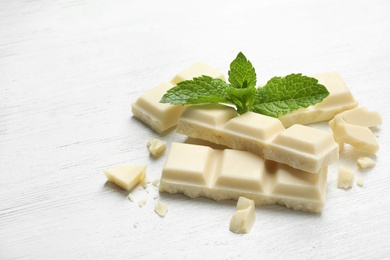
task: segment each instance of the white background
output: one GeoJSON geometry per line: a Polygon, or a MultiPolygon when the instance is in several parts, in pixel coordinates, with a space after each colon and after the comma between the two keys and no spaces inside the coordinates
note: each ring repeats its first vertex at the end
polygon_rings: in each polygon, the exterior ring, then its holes
{"type": "Polygon", "coordinates": [[[206,1],[152,0],[138,1],[21,1],[1,0],[0,5],[0,259],[287,259],[373,259],[390,258],[390,174],[389,170],[390,24],[390,1],[343,1],[238,1],[228,0],[206,1]],[[226,73],[230,62],[241,50],[255,65],[259,84],[272,77],[296,73],[312,74],[336,70],[345,81],[360,104],[381,113],[384,123],[375,132],[381,147],[375,158],[377,165],[371,170],[359,171],[356,165],[357,153],[350,149],[342,154],[343,160],[329,167],[327,197],[324,212],[320,215],[297,212],[278,206],[256,207],[257,220],[250,234],[244,235],[232,234],[227,227],[235,209],[235,201],[217,202],[206,199],[190,199],[181,195],[161,194],[160,200],[169,205],[169,211],[164,219],[153,212],[155,187],[150,192],[137,188],[133,191],[136,201],[147,197],[147,204],[141,208],[127,199],[127,192],[107,182],[101,170],[123,162],[148,164],[147,176],[152,180],[160,176],[166,155],[156,160],[150,158],[146,146],[147,140],[157,137],[168,141],[185,139],[174,132],[161,137],[132,117],[130,107],[137,97],[161,83],[169,80],[177,73],[200,60],[226,73]],[[351,166],[366,181],[363,188],[356,186],[347,191],[336,189],[337,167],[340,163],[351,166]]]}

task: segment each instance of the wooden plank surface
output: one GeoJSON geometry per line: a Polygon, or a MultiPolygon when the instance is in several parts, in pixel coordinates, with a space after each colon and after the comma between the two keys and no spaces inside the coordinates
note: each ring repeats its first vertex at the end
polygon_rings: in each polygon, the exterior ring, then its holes
{"type": "MultiPolygon", "coordinates": [[[[237,259],[381,259],[390,257],[390,188],[389,164],[390,30],[390,1],[337,1],[208,1],[204,0],[188,2],[176,0],[158,1],[102,1],[21,1],[1,0],[0,5],[0,259],[237,259]],[[307,74],[338,70],[360,104],[381,113],[384,123],[375,132],[382,147],[376,157],[377,166],[367,171],[358,171],[356,165],[357,153],[349,149],[342,154],[343,159],[329,168],[327,201],[323,214],[315,215],[292,211],[279,206],[257,207],[257,220],[251,233],[244,235],[232,234],[227,227],[236,207],[234,201],[218,202],[202,199],[192,199],[179,195],[161,194],[159,199],[169,205],[168,214],[163,219],[153,212],[155,187],[149,193],[138,187],[133,193],[137,201],[147,197],[147,204],[141,208],[127,199],[128,193],[107,182],[101,169],[123,162],[147,163],[149,179],[159,178],[165,158],[151,159],[145,146],[148,140],[155,137],[169,141],[181,141],[185,138],[173,132],[160,137],[131,116],[130,104],[140,95],[197,61],[201,60],[226,73],[230,62],[240,50],[255,66],[259,82],[264,82],[271,77],[300,72],[307,74]],[[336,189],[337,167],[341,163],[354,168],[367,184],[362,188],[355,186],[347,191],[336,189]]],[[[327,129],[326,124],[318,126],[327,129]]]]}

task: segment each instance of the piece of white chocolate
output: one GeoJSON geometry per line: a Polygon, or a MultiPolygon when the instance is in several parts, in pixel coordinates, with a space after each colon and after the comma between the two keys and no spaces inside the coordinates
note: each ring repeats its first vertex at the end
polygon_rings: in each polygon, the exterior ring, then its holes
{"type": "Polygon", "coordinates": [[[168,210],[168,206],[165,204],[161,202],[157,202],[155,205],[154,211],[161,217],[165,217],[166,214],[168,210]]]}
{"type": "Polygon", "coordinates": [[[361,177],[357,178],[357,181],[356,182],[358,186],[363,187],[364,185],[364,179],[361,177]]]}
{"type": "Polygon", "coordinates": [[[322,211],[326,195],[327,167],[323,167],[317,174],[312,174],[281,164],[272,161],[268,161],[250,152],[227,149],[219,150],[204,146],[179,143],[172,143],[163,171],[159,188],[160,192],[177,193],[182,193],[192,198],[205,197],[217,200],[238,199],[241,195],[254,201],[256,205],[279,204],[295,210],[299,210],[318,213],[322,211]]]}
{"type": "Polygon", "coordinates": [[[328,166],[339,157],[339,149],[338,145],[334,140],[332,134],[328,132],[301,125],[294,125],[286,130],[278,119],[259,114],[248,112],[239,116],[234,108],[217,104],[210,104],[208,105],[194,105],[186,108],[179,119],[177,128],[177,132],[191,137],[213,142],[217,144],[225,145],[233,149],[250,151],[267,159],[286,164],[290,166],[307,172],[316,173],[324,166],[328,166]]]}
{"type": "Polygon", "coordinates": [[[230,231],[235,232],[233,233],[244,234],[249,233],[253,226],[255,221],[255,206],[254,201],[241,196],[238,200],[235,214],[232,216],[229,227],[230,231]]]}
{"type": "Polygon", "coordinates": [[[337,188],[347,189],[352,188],[355,175],[355,172],[351,169],[345,166],[340,166],[338,170],[338,179],[337,188]]]}
{"type": "Polygon", "coordinates": [[[134,197],[132,193],[131,192],[128,196],[129,201],[134,202],[134,197]]]}
{"type": "Polygon", "coordinates": [[[337,114],[345,110],[351,109],[357,106],[358,104],[354,99],[351,93],[346,85],[341,78],[338,73],[334,72],[324,73],[312,76],[317,79],[319,83],[326,87],[330,94],[321,102],[313,106],[306,108],[302,108],[287,114],[280,116],[279,118],[285,127],[288,127],[294,124],[307,124],[324,121],[327,121],[333,118],[337,114]]]}
{"type": "Polygon", "coordinates": [[[378,112],[368,111],[368,109],[364,107],[359,107],[349,110],[347,110],[337,115],[342,117],[346,123],[359,126],[366,127],[375,127],[381,124],[382,123],[382,119],[379,113],[378,112]]]}
{"type": "Polygon", "coordinates": [[[357,163],[361,169],[364,169],[372,167],[376,165],[375,161],[368,157],[359,157],[357,161],[357,163]]]}
{"type": "Polygon", "coordinates": [[[114,183],[118,186],[126,190],[130,190],[131,189],[143,179],[146,171],[146,166],[144,165],[137,165],[124,164],[116,166],[115,166],[105,170],[104,169],[104,173],[109,181],[114,183]]]}
{"type": "Polygon", "coordinates": [[[341,115],[336,115],[329,123],[336,141],[346,143],[351,145],[358,150],[365,153],[374,154],[379,150],[379,145],[375,136],[369,128],[367,127],[346,123],[341,115]]]}
{"type": "Polygon", "coordinates": [[[154,179],[152,182],[152,183],[154,186],[158,186],[160,180],[158,179],[154,179]]]}
{"type": "Polygon", "coordinates": [[[183,110],[185,106],[181,105],[173,105],[160,103],[162,96],[179,82],[185,80],[190,80],[201,75],[205,75],[226,80],[223,74],[203,62],[198,62],[176,75],[170,82],[166,82],[159,85],[138,98],[132,105],[132,114],[138,119],[143,122],[157,133],[161,133],[170,129],[176,126],[178,118],[183,110]]]}
{"type": "Polygon", "coordinates": [[[140,201],[139,199],[138,205],[139,207],[143,207],[147,202],[147,200],[145,199],[141,199],[140,201]]]}
{"type": "Polygon", "coordinates": [[[166,142],[158,139],[152,139],[148,141],[147,146],[149,150],[152,155],[152,156],[157,157],[161,156],[164,151],[165,151],[166,147],[166,142]]]}

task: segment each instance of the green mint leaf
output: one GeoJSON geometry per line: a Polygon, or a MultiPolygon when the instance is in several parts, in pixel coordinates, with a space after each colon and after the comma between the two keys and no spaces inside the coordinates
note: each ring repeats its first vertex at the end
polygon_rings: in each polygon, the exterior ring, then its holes
{"type": "Polygon", "coordinates": [[[235,59],[231,62],[230,67],[230,69],[228,73],[229,78],[228,80],[232,87],[237,88],[246,88],[255,87],[256,85],[256,75],[255,70],[252,65],[250,61],[246,58],[242,52],[240,52],[235,59]]]}
{"type": "Polygon", "coordinates": [[[275,77],[268,81],[265,86],[257,89],[255,94],[254,103],[251,111],[262,114],[274,117],[277,117],[293,111],[303,107],[305,108],[320,102],[330,94],[323,85],[319,84],[317,79],[305,76],[301,74],[292,74],[285,77],[275,77]]]}
{"type": "Polygon", "coordinates": [[[236,88],[229,86],[226,91],[229,98],[232,102],[232,103],[236,105],[237,111],[240,115],[250,110],[252,106],[255,95],[255,90],[257,90],[253,87],[249,87],[240,89],[236,88]]]}
{"type": "Polygon", "coordinates": [[[188,80],[180,82],[174,87],[167,91],[160,101],[160,103],[181,104],[192,104],[215,103],[224,103],[231,104],[231,102],[228,98],[226,91],[229,85],[224,81],[220,79],[216,78],[212,78],[208,76],[200,76],[192,80],[188,80]]]}

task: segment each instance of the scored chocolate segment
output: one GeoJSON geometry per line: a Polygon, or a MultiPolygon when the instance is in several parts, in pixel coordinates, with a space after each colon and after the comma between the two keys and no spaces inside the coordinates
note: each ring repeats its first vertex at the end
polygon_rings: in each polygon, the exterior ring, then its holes
{"type": "Polygon", "coordinates": [[[182,115],[179,119],[176,131],[179,133],[181,133],[193,138],[197,138],[208,141],[213,142],[217,144],[225,144],[225,140],[221,140],[222,136],[221,130],[230,119],[234,118],[238,115],[236,111],[233,107],[225,106],[217,104],[208,104],[206,105],[196,105],[188,106],[188,109],[185,110],[185,115],[182,115]],[[203,109],[198,109],[200,107],[203,109]]]}
{"type": "Polygon", "coordinates": [[[327,89],[329,91],[330,95],[326,98],[322,102],[315,105],[316,109],[323,109],[329,112],[331,110],[335,110],[335,107],[339,107],[343,109],[337,112],[338,113],[341,111],[345,110],[345,108],[349,109],[357,106],[357,103],[352,95],[352,94],[345,83],[337,72],[330,72],[314,75],[313,77],[317,79],[320,84],[324,85],[327,89]]]}
{"type": "Polygon", "coordinates": [[[223,144],[231,148],[247,151],[250,151],[264,157],[264,153],[271,139],[276,135],[285,129],[279,120],[266,116],[250,112],[244,114],[236,117],[227,122],[220,134],[223,144]]]}
{"type": "Polygon", "coordinates": [[[280,204],[292,209],[318,213],[322,211],[326,195],[327,167],[323,167],[317,174],[312,174],[275,162],[266,160],[250,152],[227,149],[219,150],[204,146],[172,142],[160,181],[159,192],[182,193],[192,198],[205,197],[219,201],[229,199],[237,200],[241,196],[254,200],[257,205],[280,204]]]}
{"type": "Polygon", "coordinates": [[[134,116],[143,122],[156,132],[161,133],[170,129],[176,126],[179,117],[185,106],[181,105],[172,105],[159,103],[164,94],[178,83],[185,80],[189,80],[200,76],[205,75],[224,80],[225,78],[223,74],[217,70],[202,62],[197,62],[178,74],[169,82],[162,83],[141,96],[132,105],[132,112],[134,116]]]}
{"type": "Polygon", "coordinates": [[[173,105],[160,103],[161,97],[171,88],[175,86],[170,83],[162,83],[155,88],[146,93],[138,98],[136,102],[132,104],[132,112],[134,116],[143,122],[155,131],[159,133],[176,126],[178,118],[184,109],[184,106],[180,105],[173,105]]]}
{"type": "Polygon", "coordinates": [[[236,135],[239,135],[243,137],[252,138],[258,140],[263,140],[265,143],[267,139],[272,138],[278,133],[285,129],[279,120],[275,120],[275,119],[264,115],[258,114],[252,112],[248,112],[244,114],[236,117],[229,121],[224,128],[225,132],[232,132],[236,135]]]}
{"type": "MultiPolygon", "coordinates": [[[[215,154],[212,148],[201,146],[185,145],[180,147],[180,151],[179,149],[171,148],[171,152],[168,157],[164,167],[164,178],[166,179],[175,180],[196,185],[202,185],[206,187],[210,182],[212,173],[215,154]]],[[[171,145],[175,147],[175,143],[171,145]]]]}
{"type": "Polygon", "coordinates": [[[257,192],[261,192],[265,190],[264,186],[266,181],[264,160],[259,159],[257,155],[249,152],[226,149],[222,153],[219,166],[216,173],[216,178],[215,187],[225,188],[229,188],[239,190],[257,192]]]}
{"type": "Polygon", "coordinates": [[[279,164],[278,163],[276,173],[276,179],[274,189],[271,193],[278,196],[296,197],[300,198],[305,197],[309,194],[312,199],[318,200],[322,200],[325,193],[326,185],[326,175],[322,174],[318,176],[301,171],[297,170],[293,171],[287,165],[279,164]]]}
{"type": "Polygon", "coordinates": [[[281,132],[269,143],[269,147],[265,152],[264,157],[267,159],[285,163],[292,167],[308,171],[312,171],[309,169],[317,169],[323,166],[330,165],[334,160],[338,159],[338,148],[331,133],[317,129],[301,125],[294,125],[289,128],[281,132]]]}
{"type": "Polygon", "coordinates": [[[234,118],[238,115],[236,111],[233,107],[224,106],[217,104],[206,104],[208,105],[203,105],[201,110],[197,109],[199,106],[189,106],[186,112],[188,120],[193,120],[193,122],[199,123],[200,126],[213,130],[217,130],[223,127],[230,119],[234,118]]]}

